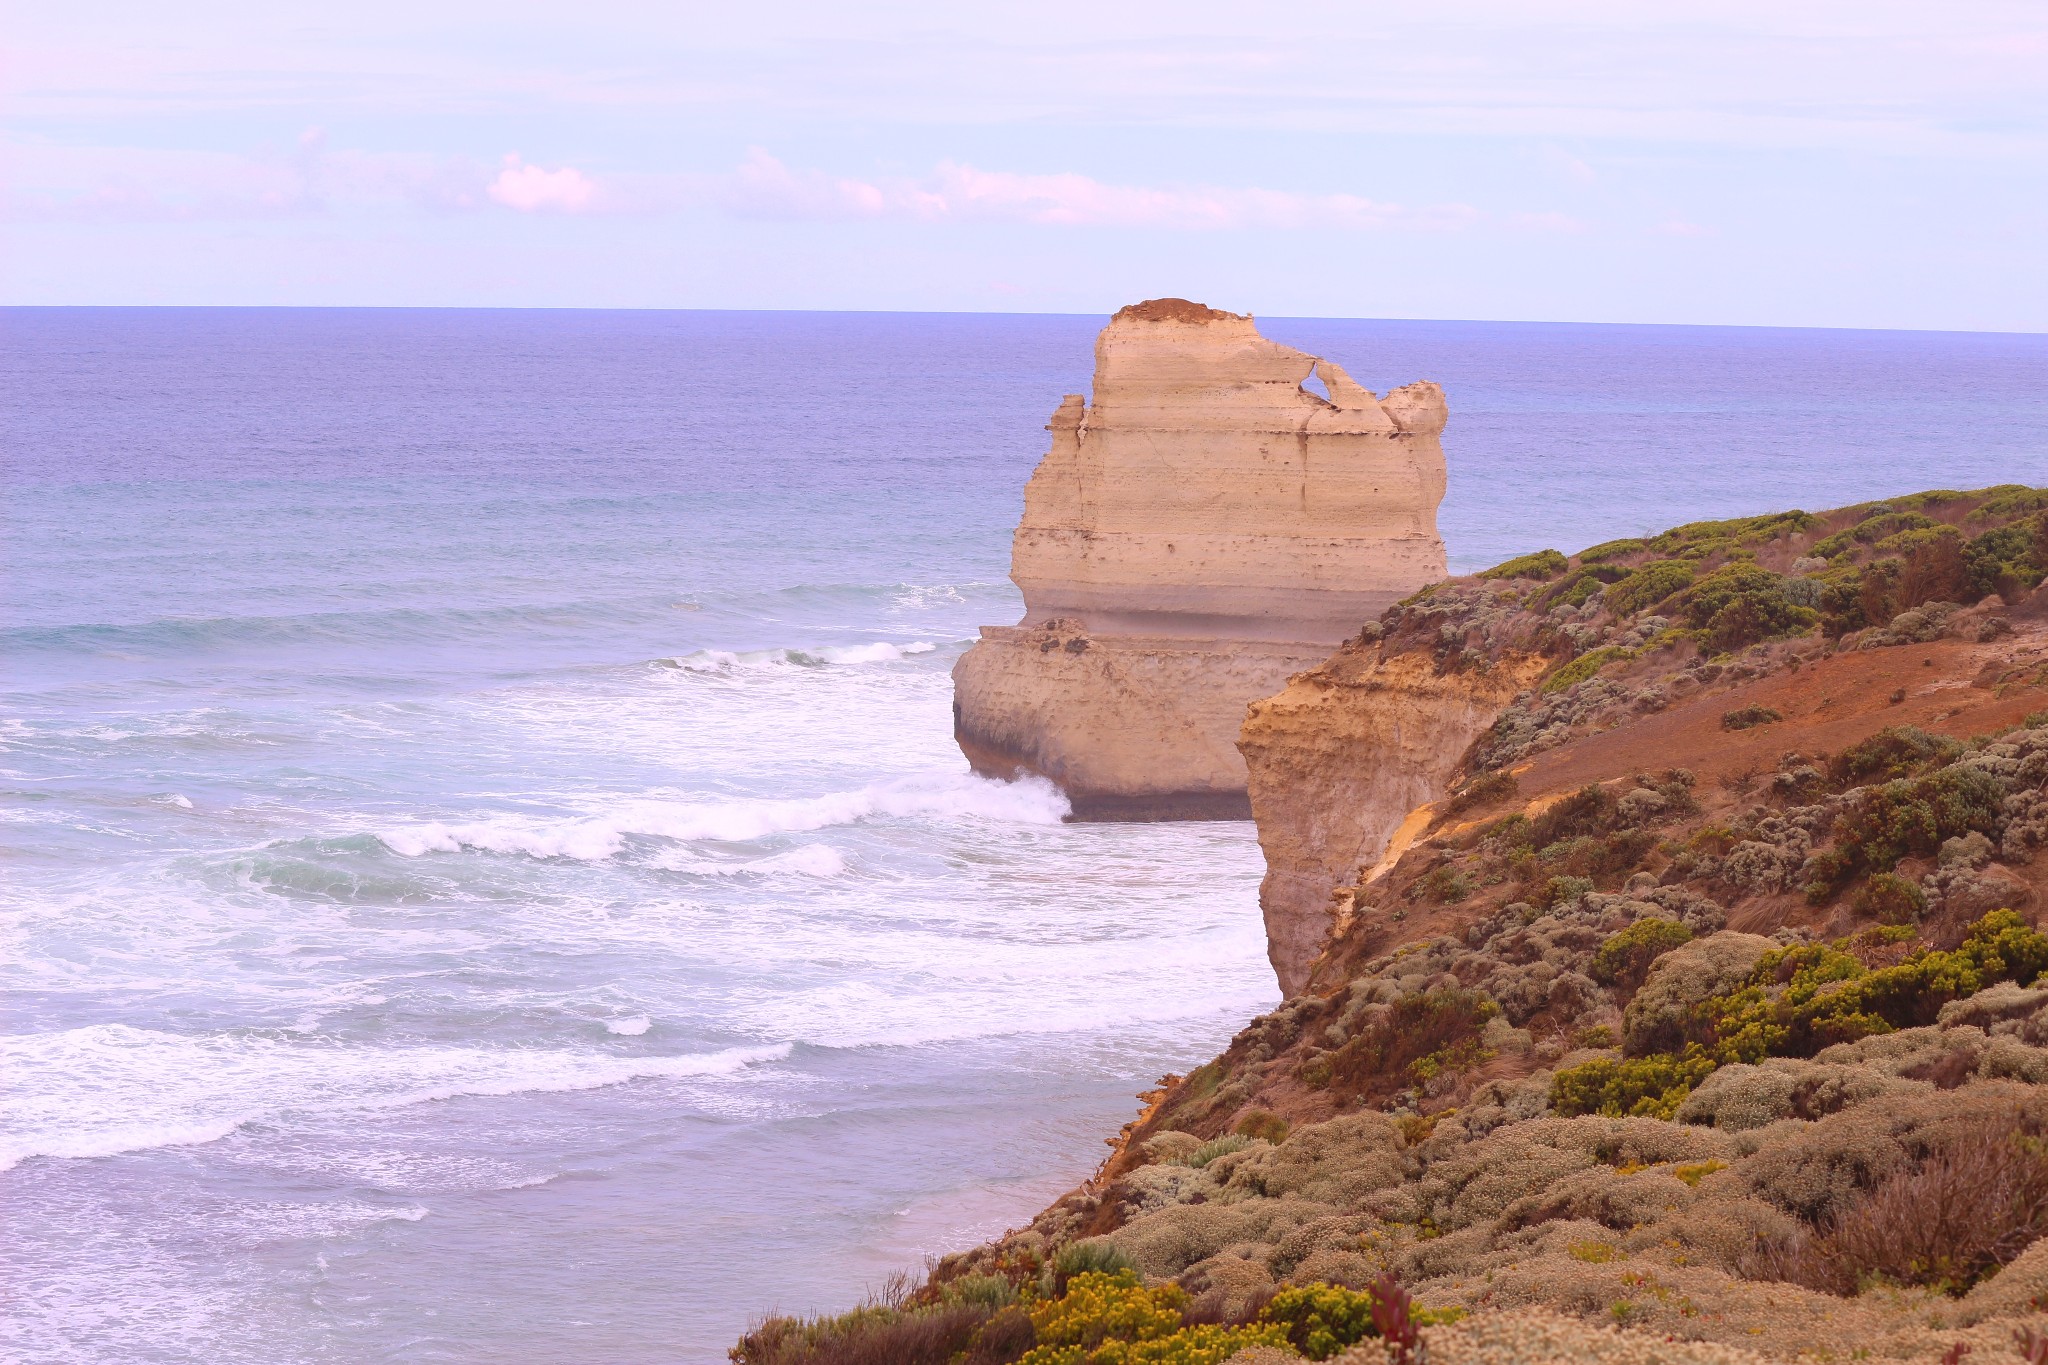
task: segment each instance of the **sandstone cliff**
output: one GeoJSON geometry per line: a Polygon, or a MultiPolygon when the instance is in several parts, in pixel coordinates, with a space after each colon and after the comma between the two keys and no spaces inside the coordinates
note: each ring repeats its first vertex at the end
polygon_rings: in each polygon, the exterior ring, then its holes
{"type": "Polygon", "coordinates": [[[1444,573],[1434,516],[1444,491],[1443,394],[1434,384],[1414,383],[1378,399],[1329,362],[1261,338],[1251,319],[1179,300],[1156,300],[1121,310],[1098,337],[1092,402],[1070,394],[1051,419],[1052,447],[1027,486],[1011,574],[1026,598],[1023,624],[989,628],[956,667],[956,735],[975,769],[996,776],[1035,771],[1062,785],[1082,819],[1241,818],[1249,814],[1245,769],[1235,743],[1246,703],[1273,692],[1390,603],[1444,573]],[[1314,378],[1329,397],[1303,387],[1314,378]]]}

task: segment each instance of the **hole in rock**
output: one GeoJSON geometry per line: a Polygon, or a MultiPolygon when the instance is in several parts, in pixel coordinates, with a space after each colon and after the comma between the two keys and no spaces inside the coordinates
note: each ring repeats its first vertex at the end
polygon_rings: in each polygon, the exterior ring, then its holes
{"type": "Polygon", "coordinates": [[[1334,401],[1324,381],[1316,369],[1312,368],[1307,377],[1302,380],[1300,386],[1302,390],[1328,402],[1334,401]]]}

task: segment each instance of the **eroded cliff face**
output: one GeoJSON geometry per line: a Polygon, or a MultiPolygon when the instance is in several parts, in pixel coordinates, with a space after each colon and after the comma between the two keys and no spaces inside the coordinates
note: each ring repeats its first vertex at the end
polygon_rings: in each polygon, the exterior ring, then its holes
{"type": "Polygon", "coordinates": [[[990,628],[954,669],[956,735],[975,769],[988,775],[1043,774],[1064,787],[1081,819],[1244,818],[1251,813],[1237,735],[1247,702],[1274,692],[1389,604],[1445,573],[1434,514],[1444,492],[1444,396],[1434,384],[1414,383],[1379,399],[1331,363],[1259,337],[1252,319],[1180,300],[1157,300],[1121,310],[1098,337],[1092,402],[1069,394],[1051,419],[1052,447],[1027,486],[1025,512],[1014,539],[1012,575],[1026,597],[1021,625],[990,628]],[[1303,388],[1313,377],[1329,397],[1303,388]]]}
{"type": "Polygon", "coordinates": [[[1248,764],[1250,799],[1268,869],[1259,893],[1271,960],[1284,994],[1295,995],[1307,984],[1311,967],[1351,905],[1336,888],[1371,880],[1381,864],[1400,853],[1404,820],[1440,797],[1467,750],[1548,664],[1539,654],[1511,653],[1488,668],[1446,672],[1424,651],[1384,653],[1379,644],[1352,641],[1321,666],[1293,678],[1281,693],[1252,704],[1239,743],[1248,764]]]}

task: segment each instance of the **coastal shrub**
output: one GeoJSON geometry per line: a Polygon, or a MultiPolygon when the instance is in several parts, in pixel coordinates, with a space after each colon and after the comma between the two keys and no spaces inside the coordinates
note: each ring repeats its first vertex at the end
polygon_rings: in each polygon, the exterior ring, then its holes
{"type": "Polygon", "coordinates": [[[1860,871],[1889,872],[1906,856],[1935,856],[1944,840],[1973,832],[1995,837],[2005,792],[1997,777],[1978,769],[1951,766],[1919,778],[1901,779],[1864,789],[1859,798],[1836,818],[1834,847],[1812,861],[1814,878],[1807,888],[1808,899],[1820,903],[1831,897],[1843,882],[1860,871]]]}
{"type": "Polygon", "coordinates": [[[1630,995],[1641,985],[1654,961],[1665,953],[1691,940],[1693,931],[1680,922],[1650,916],[1639,920],[1607,938],[1594,955],[1590,971],[1596,981],[1619,988],[1630,995]]]}
{"type": "Polygon", "coordinates": [[[1500,1006],[1485,993],[1460,987],[1438,987],[1403,998],[1328,1057],[1330,1082],[1360,1095],[1388,1096],[1442,1072],[1478,1061],[1482,1054],[1478,1041],[1486,1023],[1501,1013],[1500,1006]]]}
{"type": "MultiPolygon", "coordinates": [[[[1063,1294],[1072,1280],[1081,1275],[1116,1275],[1127,1271],[1135,1273],[1135,1267],[1129,1256],[1108,1242],[1097,1240],[1083,1240],[1069,1243],[1059,1249],[1048,1268],[1054,1292],[1063,1294]]],[[[1222,1153],[1212,1153],[1200,1164],[1204,1164],[1222,1153]]],[[[1191,1155],[1189,1164],[1196,1164],[1191,1155]]],[[[1247,1144],[1241,1141],[1239,1147],[1247,1144]]]]}
{"type": "Polygon", "coordinates": [[[1660,560],[1640,567],[1607,590],[1602,600],[1606,608],[1617,616],[1632,616],[1667,599],[1692,585],[1696,576],[1693,566],[1680,560],[1660,560]]]}
{"type": "Polygon", "coordinates": [[[1547,677],[1540,686],[1543,693],[1557,692],[1593,677],[1608,664],[1635,658],[1635,651],[1615,646],[1607,646],[1591,650],[1566,663],[1547,677]]]}
{"type": "Polygon", "coordinates": [[[2048,1146],[2016,1122],[2004,1127],[1963,1131],[1914,1167],[1896,1173],[1830,1215],[1817,1231],[1780,1250],[1760,1270],[1823,1291],[1850,1296],[1875,1285],[1926,1286],[1958,1296],[2006,1265],[2048,1231],[2048,1146]]]}
{"type": "Polygon", "coordinates": [[[1961,746],[1952,740],[1931,734],[1914,725],[1885,727],[1837,755],[1828,763],[1828,775],[1837,786],[1855,785],[1874,780],[1890,780],[1913,775],[1937,763],[1948,761],[1961,752],[1961,746]]]}
{"type": "Polygon", "coordinates": [[[752,1329],[727,1353],[735,1365],[947,1365],[969,1348],[991,1313],[972,1303],[950,1303],[916,1310],[871,1305],[835,1316],[812,1318],[771,1317],[752,1329]]]}
{"type": "Polygon", "coordinates": [[[1418,1341],[1418,1328],[1453,1323],[1466,1316],[1461,1308],[1430,1309],[1416,1305],[1403,1288],[1389,1276],[1383,1275],[1366,1291],[1325,1283],[1281,1289],[1261,1310],[1258,1320],[1283,1328],[1287,1345],[1310,1361],[1326,1360],[1370,1337],[1383,1337],[1399,1351],[1405,1345],[1411,1352],[1418,1341]]]}
{"type": "Polygon", "coordinates": [[[1290,1128],[1288,1121],[1268,1110],[1254,1109],[1244,1116],[1235,1127],[1236,1133],[1250,1139],[1260,1139],[1277,1145],[1285,1140],[1290,1128]]]}
{"type": "Polygon", "coordinates": [[[1871,876],[1858,891],[1852,902],[1852,909],[1860,916],[1888,925],[1906,925],[1918,920],[1926,911],[1926,897],[1916,883],[1889,873],[1879,873],[1871,876]]]}
{"type": "Polygon", "coordinates": [[[1650,548],[1664,554],[1704,548],[1713,551],[1739,546],[1759,545],[1781,537],[1810,530],[1819,524],[1819,518],[1802,510],[1794,510],[1745,518],[1686,523],[1649,539],[1650,548]]]}
{"type": "Polygon", "coordinates": [[[1538,903],[1546,909],[1575,901],[1596,889],[1592,878],[1566,875],[1550,877],[1538,895],[1538,903]]]}
{"type": "Polygon", "coordinates": [[[1582,564],[1596,564],[1642,552],[1648,548],[1646,540],[1638,538],[1624,538],[1601,543],[1580,552],[1578,557],[1582,564]]]}
{"type": "Polygon", "coordinates": [[[1474,890],[1469,880],[1456,867],[1446,864],[1435,868],[1412,884],[1407,894],[1412,899],[1426,898],[1440,904],[1454,904],[1468,898],[1474,890]]]}
{"type": "Polygon", "coordinates": [[[1213,1324],[1187,1325],[1183,1314],[1189,1305],[1185,1291],[1175,1284],[1145,1288],[1133,1269],[1110,1274],[1088,1273],[1076,1276],[1062,1297],[1039,1304],[1028,1310],[1036,1344],[1018,1360],[1018,1365],[1217,1365],[1251,1346],[1285,1347],[1284,1329],[1267,1323],[1232,1326],[1213,1324]]]}
{"type": "Polygon", "coordinates": [[[1724,565],[1679,594],[1674,607],[1698,633],[1704,645],[1713,652],[1732,652],[1762,641],[1801,633],[1818,625],[1821,618],[1815,610],[1795,605],[1784,593],[1782,578],[1753,564],[1740,562],[1724,565]]]}
{"type": "Polygon", "coordinates": [[[1683,1054],[1660,1054],[1628,1059],[1600,1059],[1557,1071],[1552,1080],[1549,1100],[1557,1113],[1565,1117],[1596,1114],[1608,1117],[1646,1117],[1670,1120],[1695,1086],[1718,1067],[1716,1060],[1694,1044],[1683,1054]]]}
{"type": "Polygon", "coordinates": [[[1548,580],[1566,571],[1568,562],[1565,556],[1554,549],[1547,549],[1516,557],[1481,573],[1480,578],[1499,580],[1526,579],[1548,580]]]}
{"type": "Polygon", "coordinates": [[[1262,1310],[1261,1318],[1282,1328],[1289,1346],[1309,1360],[1324,1360],[1374,1334],[1373,1314],[1374,1298],[1370,1293],[1327,1284],[1282,1289],[1262,1310]]]}
{"type": "Polygon", "coordinates": [[[1714,1055],[1722,1062],[1756,1062],[1768,1056],[1809,1056],[1831,1044],[1936,1022],[1942,1005],[2005,979],[2028,985],[2048,966],[2048,939],[2008,908],[1987,914],[1972,926],[1962,945],[1949,952],[1922,948],[1895,965],[1871,969],[1849,950],[1852,939],[1830,944],[1800,944],[1764,953],[1743,988],[1708,1000],[1700,1011],[1712,1038],[1714,1055]]]}
{"type": "Polygon", "coordinates": [[[1722,714],[1720,723],[1723,729],[1729,731],[1747,730],[1761,725],[1780,722],[1784,719],[1783,714],[1775,709],[1757,704],[1751,704],[1722,714]]]}
{"type": "Polygon", "coordinates": [[[1244,1150],[1252,1145],[1254,1140],[1251,1136],[1235,1133],[1216,1138],[1195,1149],[1186,1159],[1186,1164],[1200,1170],[1220,1157],[1244,1150]]]}

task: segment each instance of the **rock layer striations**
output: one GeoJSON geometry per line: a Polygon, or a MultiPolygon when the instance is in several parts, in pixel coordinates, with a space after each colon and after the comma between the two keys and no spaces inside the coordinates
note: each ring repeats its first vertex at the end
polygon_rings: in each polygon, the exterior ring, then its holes
{"type": "Polygon", "coordinates": [[[1156,300],[1122,309],[1098,337],[1092,401],[1069,394],[1051,419],[1052,447],[1026,487],[1026,509],[1014,539],[1012,575],[1025,596],[1025,619],[1015,627],[989,627],[954,669],[956,736],[975,769],[989,775],[1042,774],[1063,787],[1080,819],[1247,818],[1246,767],[1235,745],[1247,703],[1276,691],[1392,602],[1445,574],[1434,514],[1444,492],[1444,396],[1434,383],[1409,384],[1379,399],[1329,362],[1260,337],[1252,319],[1180,300],[1156,300]]]}

